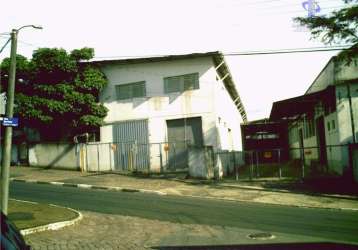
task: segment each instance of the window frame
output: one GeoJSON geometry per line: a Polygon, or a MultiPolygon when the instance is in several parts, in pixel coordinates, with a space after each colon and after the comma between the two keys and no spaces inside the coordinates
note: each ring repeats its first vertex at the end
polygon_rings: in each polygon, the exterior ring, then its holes
{"type": "Polygon", "coordinates": [[[180,75],[165,77],[163,78],[164,86],[164,92],[165,94],[176,93],[184,92],[190,90],[195,90],[200,89],[199,74],[198,72],[194,72],[196,73],[192,73],[180,75]],[[169,81],[171,80],[177,80],[178,82],[179,83],[175,83],[179,85],[174,88],[172,86],[170,87],[169,81]],[[194,77],[191,79],[194,79],[194,84],[190,83],[190,87],[186,82],[189,77],[194,77]]]}
{"type": "Polygon", "coordinates": [[[115,85],[116,99],[118,101],[127,100],[137,98],[141,98],[146,97],[146,81],[140,81],[136,82],[127,83],[123,84],[119,84],[115,85]],[[122,87],[130,87],[129,94],[130,92],[129,96],[124,97],[120,97],[120,88],[124,88],[122,87]],[[134,87],[135,87],[142,85],[143,86],[141,95],[135,95],[134,91],[134,87]]]}

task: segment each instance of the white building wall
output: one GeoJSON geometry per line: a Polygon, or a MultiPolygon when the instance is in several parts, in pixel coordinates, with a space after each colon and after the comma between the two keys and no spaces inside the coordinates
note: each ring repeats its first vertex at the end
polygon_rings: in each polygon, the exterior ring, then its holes
{"type": "Polygon", "coordinates": [[[337,112],[333,112],[325,117],[325,130],[327,149],[327,159],[328,167],[329,171],[341,174],[343,173],[342,162],[342,149],[344,149],[340,146],[340,140],[339,135],[340,127],[339,129],[340,124],[338,123],[337,122],[337,112]],[[328,130],[327,124],[330,123],[330,129],[328,130]],[[336,124],[335,125],[334,128],[332,127],[332,123],[336,124]]]}
{"type": "MultiPolygon", "coordinates": [[[[355,82],[351,79],[358,79],[358,64],[353,63],[349,65],[338,63],[333,57],[330,61],[318,76],[306,92],[308,94],[326,89],[330,85],[336,85],[336,111],[324,116],[324,122],[327,150],[327,155],[328,167],[330,171],[340,174],[343,174],[344,170],[348,167],[349,161],[348,148],[347,143],[353,143],[353,135],[354,133],[357,140],[358,138],[358,81],[355,82]],[[355,124],[355,130],[352,134],[352,127],[350,107],[348,95],[347,84],[343,82],[348,80],[350,83],[350,89],[354,126],[355,124]],[[335,122],[335,129],[330,129],[328,132],[328,122],[332,123],[333,119],[335,122]]],[[[304,140],[305,147],[309,145],[317,145],[316,137],[310,138],[304,140]]],[[[292,141],[292,134],[289,134],[289,144],[290,148],[299,147],[298,141],[292,141]]],[[[290,154],[291,159],[299,159],[299,153],[295,151],[290,154]]],[[[296,130],[302,126],[294,122],[291,127],[296,126],[296,130]]],[[[318,159],[318,151],[310,156],[311,160],[317,155],[318,159]]],[[[315,114],[316,119],[321,114],[315,114]]],[[[305,155],[307,160],[308,160],[307,155],[305,155]]]]}
{"type": "Polygon", "coordinates": [[[350,84],[350,87],[352,110],[355,129],[354,134],[353,133],[352,129],[351,114],[350,110],[347,85],[340,85],[336,86],[337,108],[337,124],[339,128],[338,130],[339,144],[343,145],[341,148],[341,161],[342,169],[340,173],[344,171],[349,165],[349,157],[348,146],[345,146],[349,143],[353,143],[353,135],[355,134],[356,143],[358,138],[358,83],[354,84],[350,84]]]}
{"type": "Polygon", "coordinates": [[[306,92],[307,94],[323,90],[330,85],[336,85],[346,80],[357,79],[358,77],[358,58],[355,59],[355,63],[353,62],[348,65],[344,62],[339,62],[333,57],[327,64],[325,68],[319,74],[312,85],[308,89],[306,92]]]}
{"type": "Polygon", "coordinates": [[[296,122],[290,123],[289,122],[288,132],[289,158],[293,160],[302,158],[301,157],[300,151],[299,149],[300,145],[299,144],[299,138],[298,131],[299,125],[297,121],[296,122]]]}
{"type": "Polygon", "coordinates": [[[336,63],[336,72],[335,77],[336,83],[339,83],[346,80],[357,79],[358,77],[358,58],[357,56],[354,63],[352,60],[352,63],[348,65],[344,63],[336,63]]]}
{"type": "Polygon", "coordinates": [[[349,105],[347,86],[342,85],[336,87],[337,105],[337,116],[339,127],[339,132],[340,144],[344,144],[352,142],[352,129],[349,105]]]}
{"type": "Polygon", "coordinates": [[[233,108],[233,102],[227,93],[218,102],[214,101],[215,97],[215,91],[219,83],[216,79],[216,71],[211,57],[203,57],[199,58],[146,63],[130,64],[115,64],[113,63],[102,66],[102,70],[108,79],[109,83],[101,93],[100,100],[107,107],[109,111],[105,121],[106,125],[101,128],[101,142],[113,142],[112,128],[113,123],[127,120],[148,119],[149,139],[149,143],[158,143],[167,141],[167,131],[166,120],[193,117],[202,117],[202,122],[204,145],[212,145],[216,148],[221,146],[221,143],[217,136],[218,132],[216,127],[217,117],[216,112],[222,113],[236,138],[233,147],[235,150],[241,148],[241,139],[239,122],[232,122],[230,117],[236,116],[240,119],[238,110],[233,108]],[[179,75],[189,74],[192,73],[199,73],[199,89],[176,93],[164,94],[164,78],[179,75]],[[136,98],[125,100],[117,100],[116,95],[115,85],[130,83],[144,81],[146,82],[146,97],[142,98],[136,98]]]}
{"type": "MultiPolygon", "coordinates": [[[[355,83],[350,85],[351,94],[352,106],[353,115],[355,130],[355,134],[356,142],[358,142],[358,80],[355,83]]],[[[358,67],[357,69],[357,74],[358,72],[358,67]]],[[[358,78],[358,76],[356,77],[358,78]]]]}
{"type": "Polygon", "coordinates": [[[313,161],[317,161],[319,159],[319,155],[317,145],[317,137],[315,136],[311,136],[311,137],[304,139],[304,145],[305,151],[304,149],[305,159],[305,164],[310,165],[311,165],[313,161]]]}
{"type": "Polygon", "coordinates": [[[292,130],[296,130],[293,132],[289,133],[289,142],[290,154],[289,154],[291,159],[301,159],[301,153],[299,140],[300,140],[299,132],[302,128],[303,134],[303,143],[305,164],[310,166],[313,161],[317,161],[319,158],[319,154],[317,140],[317,134],[309,137],[305,136],[304,122],[307,122],[302,119],[295,122],[290,125],[289,129],[292,130]],[[291,134],[296,132],[296,135],[291,134]]]}
{"type": "Polygon", "coordinates": [[[326,66],[320,73],[317,77],[314,82],[308,89],[306,92],[306,94],[307,94],[323,90],[328,86],[334,84],[335,80],[335,66],[334,59],[331,59],[327,64],[326,66]]]}
{"type": "Polygon", "coordinates": [[[223,150],[233,150],[238,151],[242,150],[242,143],[241,132],[240,127],[241,117],[238,111],[224,85],[222,81],[218,80],[215,85],[214,98],[214,105],[216,117],[215,118],[215,123],[217,128],[218,134],[217,143],[219,148],[223,150]]]}

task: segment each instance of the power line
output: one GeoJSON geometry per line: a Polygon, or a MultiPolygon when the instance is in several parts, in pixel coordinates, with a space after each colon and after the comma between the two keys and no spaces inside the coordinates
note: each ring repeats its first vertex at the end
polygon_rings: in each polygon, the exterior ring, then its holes
{"type": "Polygon", "coordinates": [[[349,47],[345,46],[339,46],[332,48],[322,47],[318,47],[306,49],[303,48],[299,49],[280,50],[264,51],[241,52],[231,52],[223,53],[224,55],[229,56],[237,56],[256,55],[262,55],[279,54],[298,53],[304,53],[319,52],[336,51],[345,50],[349,50],[349,47]]]}
{"type": "Polygon", "coordinates": [[[17,41],[23,44],[31,47],[40,48],[40,46],[35,44],[26,42],[21,40],[19,40],[17,41]]]}
{"type": "Polygon", "coordinates": [[[2,52],[7,45],[11,40],[11,38],[9,38],[0,50],[0,54],[2,52]]]}
{"type": "MultiPolygon", "coordinates": [[[[281,49],[273,50],[266,49],[262,50],[250,51],[226,52],[221,53],[226,56],[245,55],[250,55],[271,54],[275,54],[294,53],[317,52],[334,51],[343,50],[347,50],[354,44],[350,44],[348,45],[344,45],[328,47],[318,47],[296,48],[281,49]]],[[[162,54],[149,54],[145,55],[144,54],[140,55],[130,56],[123,55],[119,56],[113,56],[105,57],[107,56],[99,57],[95,57],[94,60],[98,59],[102,59],[115,60],[115,59],[122,60],[130,59],[149,58],[158,57],[175,56],[175,53],[174,55],[162,54]]],[[[179,54],[177,55],[181,55],[183,54],[179,54]]]]}

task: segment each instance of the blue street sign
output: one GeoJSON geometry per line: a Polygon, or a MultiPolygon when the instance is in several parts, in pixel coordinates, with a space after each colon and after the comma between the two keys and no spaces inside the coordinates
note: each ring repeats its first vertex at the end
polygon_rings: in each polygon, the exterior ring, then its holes
{"type": "Polygon", "coordinates": [[[17,127],[18,125],[18,118],[10,118],[4,117],[3,122],[3,126],[8,126],[17,127]]]}

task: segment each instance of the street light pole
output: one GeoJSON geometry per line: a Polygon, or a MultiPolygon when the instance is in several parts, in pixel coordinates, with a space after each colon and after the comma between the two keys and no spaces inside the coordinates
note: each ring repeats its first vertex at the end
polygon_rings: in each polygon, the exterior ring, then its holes
{"type": "MultiPolygon", "coordinates": [[[[9,183],[10,164],[11,158],[12,134],[12,127],[10,126],[5,127],[4,144],[2,158],[1,184],[1,209],[4,214],[7,215],[8,205],[9,183]]],[[[5,117],[12,118],[13,116],[14,93],[15,87],[16,65],[17,38],[17,34],[18,34],[17,30],[12,30],[11,35],[11,57],[10,55],[11,60],[10,64],[9,81],[7,92],[7,103],[6,108],[5,117]]]]}
{"type": "MultiPolygon", "coordinates": [[[[10,126],[5,127],[4,144],[2,158],[1,184],[1,209],[4,214],[7,215],[8,206],[9,186],[10,165],[11,157],[12,135],[12,127],[10,126]]],[[[15,89],[16,67],[17,38],[18,32],[23,28],[28,27],[32,27],[37,29],[41,29],[43,28],[31,25],[27,25],[17,29],[13,29],[11,33],[11,42],[10,65],[9,80],[7,92],[7,99],[5,117],[9,118],[13,118],[14,96],[15,89]]]]}

